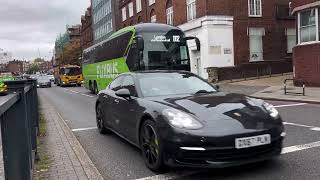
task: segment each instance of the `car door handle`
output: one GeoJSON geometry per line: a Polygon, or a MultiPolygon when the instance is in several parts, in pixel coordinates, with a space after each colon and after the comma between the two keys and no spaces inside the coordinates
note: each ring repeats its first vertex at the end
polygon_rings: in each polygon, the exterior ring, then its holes
{"type": "Polygon", "coordinates": [[[113,101],[117,104],[119,104],[120,101],[117,99],[116,99],[113,101]]]}

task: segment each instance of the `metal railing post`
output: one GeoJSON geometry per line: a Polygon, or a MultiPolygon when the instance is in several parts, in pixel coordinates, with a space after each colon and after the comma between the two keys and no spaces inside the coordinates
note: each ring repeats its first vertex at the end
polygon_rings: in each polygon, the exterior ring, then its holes
{"type": "Polygon", "coordinates": [[[6,180],[32,180],[32,150],[31,143],[30,122],[28,119],[27,106],[25,90],[24,90],[27,81],[9,81],[5,82],[9,89],[20,96],[18,101],[3,115],[2,119],[1,130],[3,150],[4,171],[6,180]]]}

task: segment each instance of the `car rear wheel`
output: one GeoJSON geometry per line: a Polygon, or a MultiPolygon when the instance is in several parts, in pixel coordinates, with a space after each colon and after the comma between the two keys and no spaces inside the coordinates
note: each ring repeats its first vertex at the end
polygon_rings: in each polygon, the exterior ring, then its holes
{"type": "Polygon", "coordinates": [[[108,130],[105,128],[104,123],[102,109],[101,104],[98,104],[96,110],[96,119],[98,130],[100,134],[104,134],[108,133],[108,130]]]}
{"type": "Polygon", "coordinates": [[[162,142],[158,134],[158,129],[155,122],[154,122],[150,120],[146,120],[142,125],[140,131],[139,140],[143,158],[147,167],[153,171],[159,172],[160,171],[164,170],[165,166],[163,162],[163,154],[162,142]]]}

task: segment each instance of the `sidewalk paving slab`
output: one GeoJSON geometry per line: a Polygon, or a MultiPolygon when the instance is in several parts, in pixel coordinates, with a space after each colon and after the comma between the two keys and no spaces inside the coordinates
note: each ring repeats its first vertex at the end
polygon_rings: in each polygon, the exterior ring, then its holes
{"type": "MultiPolygon", "coordinates": [[[[305,96],[301,95],[291,94],[284,94],[284,80],[293,78],[292,74],[287,74],[283,76],[278,76],[258,79],[242,81],[234,82],[222,83],[220,84],[222,91],[227,90],[227,92],[245,94],[254,97],[269,100],[294,101],[296,102],[315,103],[320,103],[320,87],[306,87],[305,92],[305,96]]],[[[287,85],[289,92],[293,92],[302,93],[302,87],[294,87],[292,82],[288,82],[287,85]]]]}
{"type": "Polygon", "coordinates": [[[44,115],[46,120],[47,131],[47,135],[45,141],[45,150],[53,162],[51,164],[47,172],[44,172],[40,175],[41,179],[53,180],[62,180],[66,179],[71,180],[102,180],[103,178],[90,159],[87,154],[78,141],[70,129],[55,109],[50,104],[40,97],[41,111],[44,115]]]}

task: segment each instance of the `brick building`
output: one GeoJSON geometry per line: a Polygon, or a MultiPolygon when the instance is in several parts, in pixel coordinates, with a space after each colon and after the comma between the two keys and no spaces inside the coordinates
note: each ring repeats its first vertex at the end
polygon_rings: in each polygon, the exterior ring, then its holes
{"type": "MultiPolygon", "coordinates": [[[[191,68],[192,72],[196,73],[204,78],[208,78],[207,70],[213,67],[221,69],[231,67],[238,67],[247,64],[251,65],[262,64],[277,61],[280,68],[282,62],[291,65],[291,61],[292,48],[296,42],[296,34],[294,17],[289,14],[289,0],[188,0],[121,0],[119,4],[120,19],[118,29],[141,22],[150,22],[165,23],[180,27],[185,32],[187,36],[195,36],[199,38],[201,43],[201,52],[195,51],[195,47],[190,46],[191,68]]],[[[235,72],[234,70],[229,72],[235,72]]]]}
{"type": "Polygon", "coordinates": [[[16,73],[18,72],[22,73],[23,71],[23,61],[15,60],[8,62],[7,66],[7,70],[8,72],[12,72],[16,73]]]}
{"type": "Polygon", "coordinates": [[[294,47],[293,52],[294,75],[295,79],[300,79],[306,81],[307,85],[316,86],[320,86],[320,1],[314,0],[292,0],[291,6],[292,12],[297,18],[297,46],[294,47]]]}
{"type": "Polygon", "coordinates": [[[81,17],[81,45],[82,49],[85,49],[93,45],[93,35],[92,20],[91,11],[91,7],[88,7],[85,13],[86,14],[81,17]]]}

